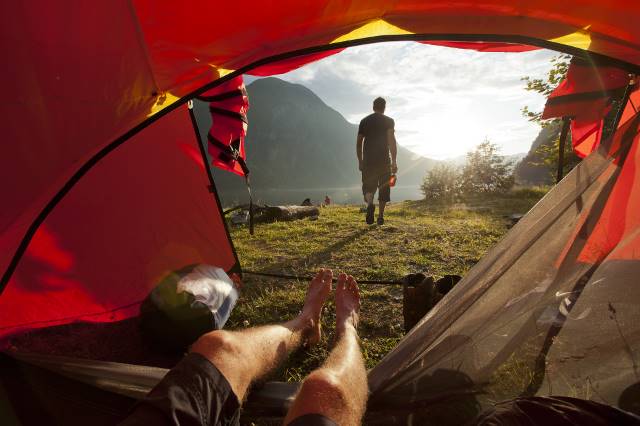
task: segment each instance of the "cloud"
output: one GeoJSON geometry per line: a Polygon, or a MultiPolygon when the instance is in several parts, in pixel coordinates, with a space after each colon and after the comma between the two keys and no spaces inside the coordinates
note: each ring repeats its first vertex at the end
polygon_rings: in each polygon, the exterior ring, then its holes
{"type": "Polygon", "coordinates": [[[487,137],[501,146],[504,153],[526,152],[539,131],[538,127],[521,116],[520,109],[526,105],[533,109],[540,109],[545,101],[540,95],[524,90],[523,75],[543,79],[550,68],[550,59],[557,53],[544,50],[520,53],[486,53],[406,42],[393,42],[353,47],[335,55],[280,76],[286,80],[304,85],[316,93],[326,103],[341,113],[348,120],[355,123],[371,112],[371,103],[376,96],[387,98],[387,114],[395,119],[399,143],[423,155],[435,158],[455,157],[463,154],[487,137]]]}

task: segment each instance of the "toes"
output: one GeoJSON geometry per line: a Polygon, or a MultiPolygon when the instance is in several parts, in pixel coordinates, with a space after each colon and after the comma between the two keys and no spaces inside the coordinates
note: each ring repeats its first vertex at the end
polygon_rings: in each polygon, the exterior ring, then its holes
{"type": "Polygon", "coordinates": [[[354,278],[352,277],[354,276],[349,275],[347,278],[347,285],[349,290],[354,290],[355,286],[356,288],[356,283],[354,278]]]}
{"type": "Polygon", "coordinates": [[[351,292],[354,296],[356,300],[358,308],[360,305],[360,297],[359,288],[355,279],[351,276],[349,276],[348,279],[348,287],[351,292]]]}
{"type": "Polygon", "coordinates": [[[333,278],[333,274],[331,270],[329,269],[328,269],[324,271],[324,272],[322,280],[324,286],[329,289],[331,288],[331,286],[333,278]]]}
{"type": "Polygon", "coordinates": [[[336,286],[336,290],[340,290],[341,291],[345,289],[346,287],[347,275],[343,273],[341,273],[338,278],[337,284],[336,286]]]}
{"type": "Polygon", "coordinates": [[[324,269],[320,269],[316,274],[312,281],[322,281],[325,270],[324,269]]]}
{"type": "Polygon", "coordinates": [[[355,294],[359,294],[359,288],[357,284],[357,282],[353,276],[349,276],[348,279],[348,285],[349,289],[355,293],[355,294]]]}

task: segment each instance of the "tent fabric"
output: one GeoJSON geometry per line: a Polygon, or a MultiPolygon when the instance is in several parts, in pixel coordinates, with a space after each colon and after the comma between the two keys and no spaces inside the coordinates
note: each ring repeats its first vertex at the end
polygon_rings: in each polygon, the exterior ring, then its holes
{"type": "Polygon", "coordinates": [[[421,43],[425,44],[462,49],[473,50],[481,52],[525,52],[539,49],[538,47],[534,46],[511,43],[487,42],[442,42],[426,41],[421,43]]]}
{"type": "Polygon", "coordinates": [[[211,157],[211,164],[215,167],[232,172],[241,176],[246,175],[246,154],[244,146],[248,123],[247,116],[249,105],[248,98],[242,75],[204,93],[199,99],[208,101],[212,120],[212,124],[208,134],[208,141],[207,150],[211,157]]]}
{"type": "Polygon", "coordinates": [[[640,111],[640,83],[636,78],[633,82],[629,95],[629,99],[625,107],[623,108],[620,121],[620,125],[624,124],[636,114],[640,111]]]}
{"type": "MultiPolygon", "coordinates": [[[[296,67],[353,44],[379,40],[401,40],[510,43],[557,46],[573,53],[589,52],[596,61],[605,57],[634,72],[640,69],[640,3],[635,0],[608,2],[589,0],[506,2],[496,1],[327,0],[300,5],[292,1],[244,3],[203,1],[163,4],[147,0],[85,2],[69,0],[62,9],[44,0],[1,3],[0,41],[7,65],[2,68],[4,143],[0,145],[0,197],[4,203],[0,216],[0,337],[29,329],[74,321],[115,321],[136,314],[139,303],[162,275],[191,263],[208,263],[232,270],[237,263],[216,198],[210,192],[203,150],[195,139],[184,102],[255,66],[265,73],[296,67]]],[[[373,404],[418,404],[447,395],[470,395],[479,390],[485,391],[482,403],[521,394],[570,394],[621,405],[625,388],[637,380],[637,366],[631,360],[639,345],[638,288],[638,227],[632,210],[638,199],[638,114],[625,108],[625,124],[613,139],[605,141],[536,206],[370,374],[373,404]]]]}
{"type": "Polygon", "coordinates": [[[75,172],[104,146],[144,120],[156,101],[152,94],[159,91],[150,72],[140,72],[149,68],[136,28],[136,21],[125,2],[111,2],[99,5],[91,5],[78,1],[63,8],[55,8],[47,1],[35,1],[27,5],[3,3],[0,8],[2,18],[0,41],[7,65],[2,71],[2,88],[7,100],[2,103],[3,142],[0,146],[0,157],[4,165],[0,168],[0,197],[4,206],[0,211],[0,272],[4,273],[17,247],[38,214],[75,172]]]}
{"type": "Polygon", "coordinates": [[[615,92],[626,87],[629,82],[629,76],[627,72],[613,67],[603,66],[596,66],[575,58],[571,61],[566,77],[550,95],[543,111],[542,118],[547,119],[555,117],[571,117],[571,138],[573,149],[579,157],[584,158],[598,147],[602,136],[605,116],[610,112],[615,92]]]}
{"type": "Polygon", "coordinates": [[[637,308],[640,292],[636,284],[640,268],[640,224],[636,214],[640,193],[640,174],[637,166],[640,159],[640,114],[636,114],[622,125],[612,138],[584,160],[537,204],[392,351],[368,374],[373,404],[395,406],[418,401],[433,401],[446,396],[472,399],[483,405],[521,395],[563,395],[589,399],[623,407],[623,394],[637,382],[638,368],[631,354],[640,347],[640,312],[637,308]],[[618,145],[615,155],[609,157],[609,147],[618,145]]]}
{"type": "MultiPolygon", "coordinates": [[[[572,147],[577,156],[581,158],[585,158],[589,154],[597,148],[601,141],[604,124],[604,119],[597,119],[589,118],[585,119],[575,118],[570,123],[572,147]]],[[[608,114],[611,108],[608,108],[603,111],[604,115],[608,114]]]]}
{"type": "Polygon", "coordinates": [[[185,266],[197,263],[216,265],[226,270],[231,269],[236,263],[215,198],[208,190],[209,183],[188,111],[183,107],[150,126],[93,168],[57,207],[38,230],[0,299],[0,337],[35,328],[77,321],[111,322],[137,315],[140,303],[164,276],[185,266]]]}
{"type": "Polygon", "coordinates": [[[333,49],[324,52],[313,54],[298,56],[291,59],[278,61],[272,64],[264,65],[260,66],[249,71],[248,74],[255,76],[269,76],[283,74],[299,68],[309,63],[317,61],[339,53],[345,49],[333,49]]]}
{"type": "MultiPolygon", "coordinates": [[[[23,353],[10,351],[8,355],[0,355],[6,358],[10,357],[15,359],[12,365],[6,366],[16,373],[16,380],[24,383],[25,372],[29,370],[28,381],[32,387],[42,386],[39,382],[46,380],[39,374],[34,374],[36,369],[67,377],[74,381],[57,385],[58,391],[64,390],[64,404],[67,409],[71,401],[81,406],[95,408],[95,404],[88,403],[82,398],[78,401],[74,401],[74,390],[80,386],[80,391],[85,390],[87,385],[96,390],[96,388],[111,395],[126,397],[131,399],[122,411],[110,401],[101,401],[102,405],[108,405],[111,410],[120,412],[120,416],[116,421],[123,419],[131,409],[133,402],[146,396],[170,370],[162,368],[112,362],[65,357],[43,354],[23,353]]],[[[264,415],[268,417],[284,417],[292,403],[299,388],[299,383],[267,382],[252,391],[243,403],[243,412],[264,415]]],[[[49,413],[47,421],[54,417],[49,413]]],[[[71,420],[78,419],[72,415],[71,420]]]]}
{"type": "Polygon", "coordinates": [[[626,86],[629,81],[629,73],[614,67],[606,66],[599,66],[574,58],[569,65],[566,77],[549,96],[542,115],[543,119],[557,117],[582,115],[590,117],[599,117],[610,102],[611,92],[626,86]]]}

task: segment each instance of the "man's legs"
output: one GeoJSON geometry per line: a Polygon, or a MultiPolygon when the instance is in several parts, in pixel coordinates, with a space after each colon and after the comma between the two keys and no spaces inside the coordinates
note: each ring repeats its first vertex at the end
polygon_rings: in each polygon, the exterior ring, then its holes
{"type": "Polygon", "coordinates": [[[229,383],[239,401],[242,401],[251,383],[273,369],[292,351],[299,347],[305,340],[312,345],[320,340],[320,317],[323,305],[331,290],[332,270],[321,270],[309,285],[302,312],[293,320],[277,325],[270,325],[237,331],[216,330],[203,336],[191,346],[191,351],[203,355],[219,370],[229,383]]]}
{"type": "Polygon", "coordinates": [[[365,410],[368,391],[366,372],[359,344],[356,330],[360,305],[359,289],[353,277],[340,274],[336,288],[336,345],[322,367],[312,372],[305,380],[285,419],[285,426],[303,415],[312,414],[320,414],[330,419],[339,425],[356,425],[360,423],[365,410]]]}

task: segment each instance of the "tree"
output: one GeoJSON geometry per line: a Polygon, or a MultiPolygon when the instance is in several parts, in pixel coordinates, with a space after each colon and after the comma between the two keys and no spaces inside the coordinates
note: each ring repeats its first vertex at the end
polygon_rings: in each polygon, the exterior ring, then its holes
{"type": "Polygon", "coordinates": [[[512,172],[512,164],[499,155],[499,147],[488,140],[485,140],[472,151],[467,154],[467,162],[463,169],[461,177],[461,189],[465,195],[486,194],[502,193],[506,192],[513,186],[514,180],[512,172]]]}
{"type": "MultiPolygon", "coordinates": [[[[548,74],[546,79],[533,79],[527,76],[520,79],[526,82],[525,90],[532,91],[542,94],[546,99],[557,87],[561,81],[565,79],[567,74],[571,57],[570,55],[562,54],[551,59],[552,66],[548,74]]],[[[536,112],[529,110],[528,106],[524,106],[521,111],[525,118],[544,127],[551,123],[561,121],[558,119],[544,120],[541,118],[542,112],[536,112]]]]}
{"type": "Polygon", "coordinates": [[[459,193],[460,186],[459,183],[459,173],[453,166],[445,164],[438,164],[424,177],[420,188],[424,195],[426,200],[452,202],[459,193]]]}
{"type": "MultiPolygon", "coordinates": [[[[542,128],[552,125],[557,129],[550,138],[540,144],[521,161],[527,165],[546,170],[549,183],[555,182],[559,157],[559,140],[561,124],[561,119],[557,118],[546,120],[541,119],[542,112],[532,112],[527,106],[523,106],[522,113],[529,121],[539,124],[542,128]]],[[[533,79],[528,76],[521,79],[526,82],[525,90],[536,92],[548,97],[566,77],[571,59],[570,55],[562,54],[551,59],[552,66],[546,79],[533,79]]],[[[573,152],[571,141],[571,135],[569,134],[565,143],[563,169],[563,174],[567,173],[582,160],[573,152]]]]}

